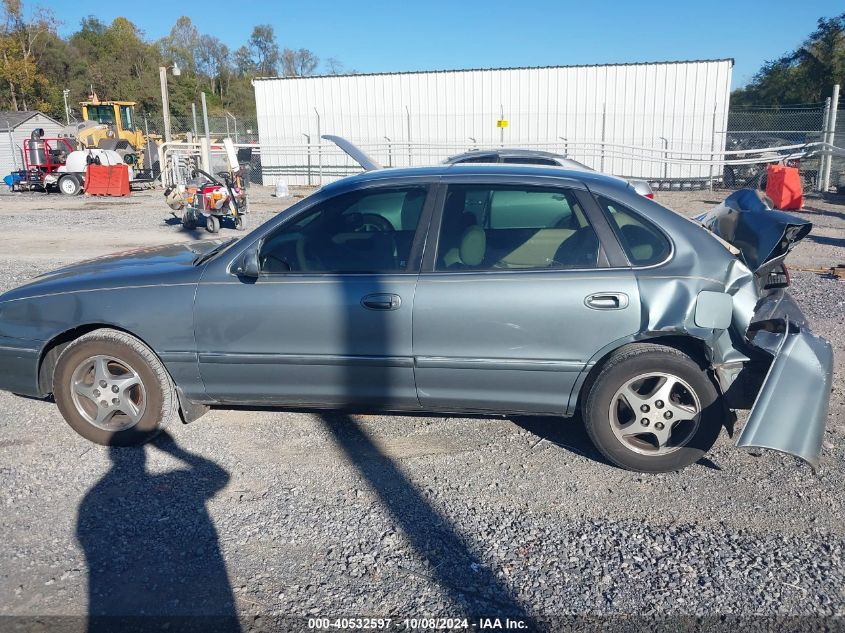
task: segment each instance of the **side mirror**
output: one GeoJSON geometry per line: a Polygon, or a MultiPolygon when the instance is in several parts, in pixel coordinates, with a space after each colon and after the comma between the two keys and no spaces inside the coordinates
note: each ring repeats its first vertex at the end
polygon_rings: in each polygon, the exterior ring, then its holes
{"type": "Polygon", "coordinates": [[[257,248],[253,247],[244,252],[241,256],[235,267],[235,271],[238,276],[253,278],[258,278],[260,274],[260,267],[258,259],[258,252],[257,248]]]}

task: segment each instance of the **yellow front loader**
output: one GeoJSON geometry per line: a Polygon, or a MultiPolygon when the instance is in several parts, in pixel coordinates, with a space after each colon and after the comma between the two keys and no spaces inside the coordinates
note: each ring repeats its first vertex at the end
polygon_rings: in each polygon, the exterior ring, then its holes
{"type": "Polygon", "coordinates": [[[82,149],[95,148],[115,150],[122,155],[126,163],[133,166],[138,174],[151,180],[158,176],[159,172],[158,146],[154,140],[146,137],[135,117],[135,101],[100,101],[95,94],[90,99],[80,103],[83,121],[77,126],[76,133],[77,142],[82,149]]]}

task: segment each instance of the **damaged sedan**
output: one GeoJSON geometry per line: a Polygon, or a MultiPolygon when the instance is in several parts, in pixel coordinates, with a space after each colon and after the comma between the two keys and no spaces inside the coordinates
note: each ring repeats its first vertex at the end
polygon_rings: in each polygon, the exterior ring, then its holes
{"type": "Polygon", "coordinates": [[[30,397],[54,397],[63,418],[80,434],[98,444],[127,445],[147,441],[169,422],[192,422],[213,406],[252,405],[392,411],[572,416],[579,412],[596,447],[619,467],[649,472],[676,471],[702,458],[739,409],[751,409],[737,445],[773,449],[795,455],[816,467],[826,420],[832,368],[831,345],[813,335],[786,289],[790,281],[782,260],[812,228],[806,221],[765,208],[755,193],[740,192],[695,222],[639,195],[627,181],[588,171],[515,164],[470,164],[400,169],[376,169],[327,185],[239,240],[147,248],[83,262],[46,274],[0,297],[0,388],[30,397]]]}

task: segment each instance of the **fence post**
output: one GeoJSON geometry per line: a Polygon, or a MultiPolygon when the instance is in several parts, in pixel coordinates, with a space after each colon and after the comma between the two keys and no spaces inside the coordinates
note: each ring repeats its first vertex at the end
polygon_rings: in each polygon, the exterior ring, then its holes
{"type": "Polygon", "coordinates": [[[311,138],[309,134],[303,133],[306,138],[307,144],[306,148],[307,154],[307,185],[310,186],[312,185],[311,167],[311,138]]]}
{"type": "Polygon", "coordinates": [[[602,117],[601,140],[601,152],[600,171],[604,174],[605,168],[605,151],[606,129],[606,101],[603,105],[602,117]]]}
{"type": "MultiPolygon", "coordinates": [[[[825,143],[827,139],[828,123],[830,112],[831,97],[827,97],[825,101],[825,106],[823,112],[823,116],[821,124],[821,135],[820,139],[821,143],[825,143]]],[[[822,184],[824,171],[828,155],[822,150],[819,161],[819,165],[816,180],[816,192],[822,192],[823,188],[822,184]]]]}
{"type": "Polygon", "coordinates": [[[201,101],[206,140],[207,144],[207,154],[206,158],[209,171],[212,169],[211,144],[206,98],[205,92],[201,92],[201,101]]]}
{"type": "Polygon", "coordinates": [[[663,141],[664,157],[664,166],[663,173],[664,171],[663,177],[664,181],[668,181],[668,139],[661,136],[659,139],[663,141]]]}
{"type": "Polygon", "coordinates": [[[392,167],[392,146],[391,144],[392,142],[390,138],[386,136],[382,137],[387,141],[388,145],[387,147],[388,151],[388,167],[392,167]]]}
{"type": "MultiPolygon", "coordinates": [[[[830,103],[829,113],[825,138],[825,143],[832,145],[834,141],[839,98],[840,85],[836,83],[833,87],[833,91],[830,103]]],[[[828,192],[830,184],[830,176],[833,157],[829,147],[825,147],[826,157],[824,164],[822,178],[822,193],[828,192]]]]}
{"type": "Polygon", "coordinates": [[[319,112],[315,106],[314,110],[317,118],[317,140],[318,162],[318,172],[319,186],[323,186],[323,173],[322,150],[321,120],[319,112]]]}
{"type": "Polygon", "coordinates": [[[405,106],[406,111],[407,127],[408,153],[409,166],[413,165],[412,160],[412,148],[411,125],[411,118],[408,106],[405,106]]]}
{"type": "Polygon", "coordinates": [[[197,119],[196,104],[192,102],[191,106],[192,108],[193,131],[195,139],[198,136],[198,128],[197,119]]]}
{"type": "Polygon", "coordinates": [[[715,163],[716,141],[716,129],[717,107],[718,104],[714,103],[712,119],[711,149],[710,177],[709,182],[709,191],[713,191],[714,172],[716,169],[715,163]]]}

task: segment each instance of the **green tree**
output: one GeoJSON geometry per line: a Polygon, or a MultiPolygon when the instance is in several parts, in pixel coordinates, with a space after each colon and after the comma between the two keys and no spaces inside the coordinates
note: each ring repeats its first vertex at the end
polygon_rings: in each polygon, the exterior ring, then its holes
{"type": "Polygon", "coordinates": [[[819,19],[816,30],[812,32],[800,47],[776,60],[766,62],[748,85],[732,93],[731,100],[734,105],[787,105],[820,102],[830,95],[833,84],[845,82],[845,13],[835,17],[819,19]]]}

